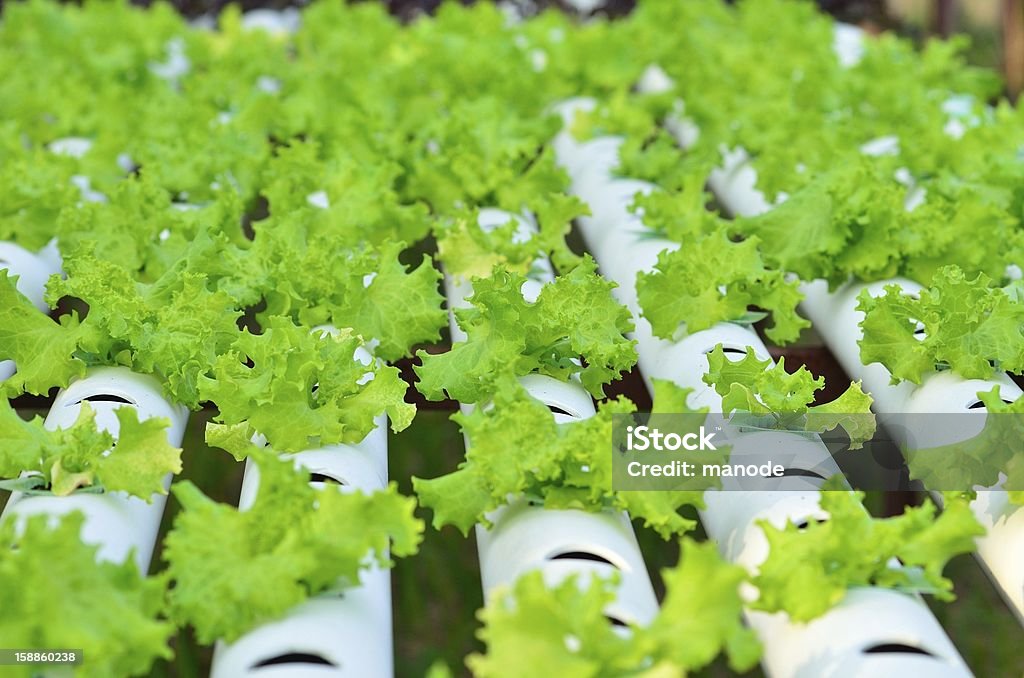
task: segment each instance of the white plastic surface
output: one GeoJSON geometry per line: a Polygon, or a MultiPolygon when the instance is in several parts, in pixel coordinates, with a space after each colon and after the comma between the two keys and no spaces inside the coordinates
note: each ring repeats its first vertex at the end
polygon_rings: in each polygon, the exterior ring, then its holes
{"type": "Polygon", "coordinates": [[[551,510],[521,500],[495,511],[489,518],[495,525],[489,530],[479,525],[476,530],[483,588],[488,596],[500,586],[510,586],[527,571],[541,570],[547,582],[554,583],[573,574],[582,575],[591,573],[606,578],[618,570],[621,576],[615,599],[606,609],[608,615],[626,622],[648,623],[656,614],[659,607],[627,514],[610,512],[594,513],[575,510],[551,510]],[[567,558],[571,554],[585,554],[608,561],[601,562],[587,558],[567,558]]]}
{"type": "Polygon", "coordinates": [[[269,9],[256,9],[246,12],[242,15],[241,24],[244,30],[262,30],[272,34],[285,35],[295,33],[301,25],[301,17],[298,9],[291,7],[279,10],[269,9]]]}
{"type": "MultiPolygon", "coordinates": [[[[81,537],[84,542],[99,545],[98,557],[115,562],[123,562],[133,548],[135,561],[143,573],[148,569],[167,495],[154,494],[151,503],[120,493],[110,492],[102,494],[73,494],[67,497],[13,493],[8,502],[0,519],[20,520],[31,515],[63,515],[79,509],[86,515],[81,537]]],[[[114,411],[123,406],[136,407],[140,421],[158,416],[170,420],[167,436],[171,445],[180,446],[188,416],[187,408],[171,405],[163,396],[160,383],[152,377],[133,373],[126,368],[103,367],[90,369],[86,376],[59,393],[44,423],[50,429],[69,427],[76,421],[83,401],[88,400],[96,415],[97,426],[117,437],[120,426],[114,411]],[[130,403],[90,400],[98,396],[117,396],[130,403]]],[[[164,482],[165,489],[171,484],[169,475],[164,482]]]]}
{"type": "Polygon", "coordinates": [[[844,600],[824,615],[806,624],[792,624],[784,615],[753,612],[748,615],[749,622],[762,638],[771,640],[764,644],[763,664],[772,678],[815,678],[823,676],[849,678],[872,678],[883,676],[946,678],[970,676],[970,671],[927,606],[918,598],[889,590],[864,587],[849,590],[844,600]],[[899,646],[920,650],[928,654],[900,652],[899,646]],[[878,652],[887,646],[892,649],[888,652],[878,652]]]}
{"type": "Polygon", "coordinates": [[[210,674],[212,678],[240,678],[246,676],[297,678],[329,676],[359,678],[392,676],[393,672],[391,641],[390,579],[388,571],[371,570],[363,572],[361,586],[334,593],[324,593],[296,607],[283,619],[263,625],[229,645],[219,643],[216,648],[210,674]],[[267,666],[259,666],[263,662],[296,654],[320,657],[331,665],[288,662],[267,666]],[[380,594],[387,591],[386,601],[380,594]]]}
{"type": "Polygon", "coordinates": [[[44,299],[46,283],[50,276],[61,272],[59,262],[55,265],[51,254],[33,253],[13,243],[0,241],[0,270],[7,269],[9,276],[18,276],[16,288],[42,312],[48,312],[49,308],[44,299]]]}

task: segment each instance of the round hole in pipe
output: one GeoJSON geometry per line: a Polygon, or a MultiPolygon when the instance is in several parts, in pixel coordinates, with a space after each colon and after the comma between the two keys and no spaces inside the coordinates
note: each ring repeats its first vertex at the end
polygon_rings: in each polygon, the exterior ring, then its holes
{"type": "MultiPolygon", "coordinates": [[[[966,409],[971,410],[985,409],[985,404],[981,400],[975,399],[966,406],[966,409]]],[[[1003,403],[1008,405],[1013,403],[1015,401],[1008,400],[1004,398],[1002,401],[1003,403]]]]}
{"type": "Polygon", "coordinates": [[[322,485],[332,484],[342,486],[346,486],[348,483],[343,479],[338,478],[319,472],[311,472],[309,475],[309,481],[312,485],[314,483],[322,485]]]}
{"type": "Polygon", "coordinates": [[[138,404],[127,398],[112,394],[98,394],[85,397],[74,403],[69,404],[69,406],[82,403],[83,402],[109,402],[133,405],[138,404]]]}
{"type": "Polygon", "coordinates": [[[798,530],[806,530],[812,523],[817,524],[823,524],[828,520],[824,518],[808,518],[794,524],[798,530]]]}
{"type": "Polygon", "coordinates": [[[258,662],[252,665],[253,670],[271,666],[275,666],[295,664],[320,665],[334,667],[338,667],[338,665],[318,654],[294,652],[275,656],[258,662]]]}
{"type": "Polygon", "coordinates": [[[606,614],[605,617],[613,626],[619,627],[628,628],[628,624],[620,618],[610,615],[606,614]]]}
{"type": "Polygon", "coordinates": [[[913,654],[934,657],[933,653],[918,647],[901,643],[881,643],[865,648],[862,653],[869,654],[913,654]]]}
{"type": "Polygon", "coordinates": [[[557,552],[548,557],[548,560],[578,560],[604,563],[610,565],[619,569],[617,565],[610,560],[600,555],[591,552],[579,550],[557,552]]]}
{"type": "MultiPolygon", "coordinates": [[[[730,345],[722,344],[722,351],[725,355],[727,359],[734,362],[743,359],[747,354],[747,349],[731,344],[730,345]]],[[[715,344],[715,345],[705,349],[702,353],[709,354],[720,344],[715,344]]]]}
{"type": "Polygon", "coordinates": [[[554,414],[560,414],[575,418],[580,418],[577,414],[569,411],[557,405],[551,404],[550,403],[546,405],[550,411],[554,414]]]}
{"type": "Polygon", "coordinates": [[[804,477],[818,479],[823,481],[827,479],[823,475],[811,470],[799,468],[785,468],[782,473],[774,477],[804,477]]]}

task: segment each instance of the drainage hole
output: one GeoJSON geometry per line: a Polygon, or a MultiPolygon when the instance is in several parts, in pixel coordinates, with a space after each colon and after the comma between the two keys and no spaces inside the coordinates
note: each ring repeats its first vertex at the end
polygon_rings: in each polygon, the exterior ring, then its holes
{"type": "Polygon", "coordinates": [[[597,562],[601,562],[616,567],[611,561],[599,555],[593,553],[582,551],[570,551],[568,552],[558,553],[549,557],[549,560],[580,560],[597,562]]]}
{"type": "Polygon", "coordinates": [[[821,524],[825,523],[827,519],[811,518],[813,519],[806,519],[800,522],[795,524],[798,530],[803,530],[807,529],[812,522],[816,524],[821,524]]]}
{"type": "Polygon", "coordinates": [[[270,666],[292,664],[303,664],[320,665],[336,667],[335,663],[317,654],[303,653],[290,653],[270,658],[259,662],[253,665],[252,668],[256,669],[270,666]]]}
{"type": "Polygon", "coordinates": [[[93,402],[112,402],[132,405],[136,404],[128,399],[120,396],[109,394],[98,394],[84,398],[76,403],[77,404],[84,401],[93,402]]]}
{"type": "Polygon", "coordinates": [[[342,485],[343,486],[348,484],[344,481],[325,474],[313,472],[309,474],[309,483],[318,482],[328,484],[342,485]]]}
{"type": "Polygon", "coordinates": [[[552,404],[548,404],[548,408],[552,413],[556,414],[560,414],[576,418],[579,416],[562,408],[552,404]]]}
{"type": "MultiPolygon", "coordinates": [[[[727,355],[746,356],[748,352],[744,349],[730,346],[724,346],[724,344],[722,349],[723,353],[727,355]]],[[[718,347],[717,343],[715,346],[708,348],[703,351],[705,355],[706,354],[710,353],[718,347]]]]}
{"type": "Polygon", "coordinates": [[[868,647],[862,651],[866,654],[914,654],[928,656],[934,656],[933,654],[923,649],[917,647],[899,643],[884,643],[868,647]]]}
{"type": "MultiPolygon", "coordinates": [[[[976,400],[966,407],[968,410],[985,409],[985,404],[980,400],[976,400]]],[[[1003,399],[1003,404],[1012,404],[1013,401],[1003,399]]]]}
{"type": "Polygon", "coordinates": [[[798,468],[785,468],[780,475],[774,477],[807,477],[825,480],[825,477],[816,472],[810,470],[798,468]]]}

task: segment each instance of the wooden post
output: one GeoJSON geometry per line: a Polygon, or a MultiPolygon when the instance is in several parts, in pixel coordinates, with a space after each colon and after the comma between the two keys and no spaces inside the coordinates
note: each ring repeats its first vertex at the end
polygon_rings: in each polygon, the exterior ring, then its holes
{"type": "Polygon", "coordinates": [[[1016,99],[1024,86],[1024,2],[1020,0],[1003,0],[1002,7],[1002,23],[1003,37],[1002,64],[1007,86],[1008,93],[1012,99],[1016,99]]]}
{"type": "Polygon", "coordinates": [[[951,36],[955,30],[956,6],[955,0],[935,0],[932,19],[932,32],[942,38],[945,39],[951,36]]]}

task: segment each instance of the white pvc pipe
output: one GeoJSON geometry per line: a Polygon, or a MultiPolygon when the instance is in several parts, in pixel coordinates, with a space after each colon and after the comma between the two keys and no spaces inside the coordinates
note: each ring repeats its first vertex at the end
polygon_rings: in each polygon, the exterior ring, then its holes
{"type": "MultiPolygon", "coordinates": [[[[873,395],[877,410],[888,413],[968,413],[979,391],[989,391],[998,384],[1002,398],[1014,401],[1021,396],[1021,390],[1004,372],[989,380],[963,379],[949,372],[937,373],[925,378],[919,387],[907,381],[895,386],[890,384],[890,372],[881,364],[861,365],[858,342],[863,335],[860,324],[864,314],[856,310],[858,296],[865,288],[874,296],[882,294],[886,284],[898,283],[907,293],[920,292],[921,286],[905,280],[889,280],[868,284],[851,283],[830,294],[823,280],[802,287],[806,296],[802,306],[804,312],[847,372],[861,378],[867,391],[873,395]]],[[[980,491],[971,506],[975,516],[988,532],[977,540],[977,556],[1020,621],[1024,624],[1024,508],[1010,504],[1005,490],[980,491]]],[[[944,439],[930,441],[931,446],[957,442],[971,432],[945,432],[944,439]]]]}
{"type": "MultiPolygon", "coordinates": [[[[968,412],[970,405],[977,401],[976,393],[1000,385],[1003,397],[1013,401],[1021,395],[1021,389],[1004,373],[989,380],[967,380],[948,373],[931,375],[919,386],[906,382],[891,386],[889,370],[879,364],[861,364],[858,342],[864,334],[859,326],[864,314],[856,310],[858,295],[866,288],[873,297],[883,294],[886,285],[898,284],[908,293],[919,293],[923,287],[907,279],[889,279],[868,284],[852,283],[830,294],[824,281],[816,281],[801,286],[805,297],[801,307],[846,371],[862,380],[866,390],[875,400],[874,409],[884,413],[947,413],[968,412]]],[[[1024,510],[1009,503],[1007,494],[999,489],[981,492],[971,506],[976,517],[988,533],[977,539],[977,557],[1019,620],[1024,624],[1024,510]]],[[[738,216],[753,216],[772,209],[757,186],[757,175],[744,152],[739,150],[725,155],[722,167],[710,174],[709,186],[726,209],[738,216]]]]}
{"type": "MultiPolygon", "coordinates": [[[[211,678],[241,678],[247,676],[278,676],[292,678],[323,676],[358,678],[365,676],[390,676],[394,674],[390,571],[374,561],[360,571],[359,586],[325,591],[290,610],[285,617],[262,625],[230,644],[217,642],[211,672],[211,678]]],[[[384,490],[388,483],[388,448],[386,415],[375,418],[376,427],[358,444],[336,444],[288,455],[296,467],[339,483],[341,491],[375,492],[384,490]]],[[[259,489],[260,477],[258,466],[247,459],[239,500],[239,510],[248,510],[253,504],[259,489]]],[[[359,348],[354,359],[368,366],[373,359],[367,351],[359,348]]],[[[310,482],[330,492],[330,485],[319,478],[310,482]]]]}
{"type": "MultiPolygon", "coordinates": [[[[46,283],[51,275],[61,273],[61,260],[56,248],[56,243],[52,242],[39,253],[33,253],[11,242],[0,241],[0,270],[6,269],[9,276],[19,276],[15,287],[43,313],[47,313],[49,308],[44,299],[46,283]]],[[[0,382],[14,374],[16,368],[12,360],[0,360],[0,382]]]]}
{"type": "MultiPolygon", "coordinates": [[[[605,610],[608,616],[626,623],[648,624],[657,614],[658,603],[628,515],[624,512],[610,510],[595,512],[567,509],[552,510],[521,498],[488,514],[491,529],[478,525],[476,531],[483,589],[487,598],[500,586],[510,586],[526,572],[539,570],[548,585],[553,586],[570,575],[592,575],[607,579],[618,570],[620,578],[614,599],[605,610]]],[[[554,413],[556,421],[562,422],[594,416],[595,409],[588,393],[577,383],[568,383],[547,376],[534,374],[520,379],[528,393],[548,406],[563,410],[570,414],[554,413]]]]}
{"type": "MultiPolygon", "coordinates": [[[[119,492],[106,492],[102,494],[74,494],[64,497],[48,495],[27,495],[16,492],[11,495],[0,519],[22,520],[32,515],[60,516],[76,510],[86,514],[81,536],[84,543],[99,545],[98,558],[122,563],[133,548],[135,561],[142,573],[147,572],[166,500],[166,494],[153,494],[150,502],[119,492]]],[[[188,417],[187,408],[169,403],[164,397],[160,383],[154,377],[134,373],[124,367],[99,367],[88,370],[85,377],[73,382],[58,394],[45,420],[45,426],[50,429],[71,427],[78,418],[82,402],[87,401],[96,414],[96,425],[117,438],[120,424],[114,411],[122,407],[134,407],[140,420],[159,417],[171,420],[166,435],[171,446],[180,447],[188,417]],[[116,397],[126,402],[98,399],[116,397]]],[[[169,474],[164,480],[165,491],[169,486],[171,478],[169,474]]]]}
{"type": "MultiPolygon", "coordinates": [[[[848,373],[861,379],[874,400],[874,410],[885,413],[963,413],[977,400],[976,393],[999,384],[1003,397],[1014,401],[1022,392],[1005,373],[990,380],[965,380],[951,374],[935,374],[919,386],[906,382],[891,386],[889,371],[880,364],[862,365],[857,341],[863,336],[859,324],[863,317],[856,309],[858,295],[865,288],[874,296],[882,294],[886,285],[898,284],[908,293],[920,292],[922,286],[905,279],[891,279],[868,284],[852,283],[829,295],[825,281],[816,281],[801,286],[806,299],[800,306],[848,373]]],[[[970,507],[987,534],[976,539],[976,556],[1022,624],[1024,620],[1024,508],[1011,504],[1004,490],[981,491],[970,507]]],[[[757,175],[744,149],[723,150],[723,164],[709,174],[708,185],[726,210],[736,216],[755,216],[769,211],[772,206],[757,187],[757,175]]],[[[838,25],[835,48],[842,63],[853,66],[863,53],[862,34],[859,29],[838,25]]],[[[666,127],[684,149],[694,142],[693,125],[676,118],[666,121],[666,127]]],[[[883,137],[861,148],[863,153],[877,155],[889,152],[897,138],[883,137]]],[[[911,210],[924,200],[924,190],[912,187],[907,196],[907,209],[911,210]]],[[[955,98],[948,101],[945,109],[952,115],[964,102],[955,98]]],[[[658,88],[658,76],[648,76],[648,90],[658,88]]],[[[947,133],[957,133],[947,125],[947,133]]]]}
{"type": "MultiPolygon", "coordinates": [[[[476,530],[483,591],[488,601],[499,587],[511,585],[527,571],[540,571],[546,583],[552,586],[572,575],[608,578],[617,571],[620,577],[613,600],[604,611],[611,618],[626,623],[647,624],[657,615],[658,603],[628,515],[620,511],[591,512],[571,509],[551,510],[520,497],[489,514],[490,530],[478,524],[476,530]]],[[[564,382],[545,375],[531,374],[520,378],[520,382],[531,396],[549,406],[565,412],[553,412],[554,419],[560,423],[595,415],[594,401],[578,381],[564,382]]],[[[516,219],[522,234],[528,237],[533,228],[528,218],[494,209],[483,209],[478,220],[481,228],[492,228],[516,219]]],[[[549,262],[541,257],[532,268],[540,273],[523,285],[522,294],[529,301],[535,301],[544,285],[554,278],[549,262]]],[[[467,307],[466,298],[472,294],[472,285],[445,274],[444,283],[450,308],[467,307]]],[[[466,337],[449,313],[452,342],[464,341],[466,337]]],[[[464,413],[472,411],[473,405],[460,405],[464,413]]]]}
{"type": "MultiPolygon", "coordinates": [[[[746,612],[747,621],[766,645],[762,662],[768,675],[780,677],[905,675],[965,676],[972,674],[930,611],[918,597],[884,589],[863,588],[849,591],[845,599],[824,615],[806,624],[793,624],[784,613],[746,612]],[[872,649],[906,645],[927,653],[878,653],[872,649]]],[[[647,378],[663,378],[696,390],[691,403],[721,409],[720,398],[702,380],[707,365],[705,353],[721,342],[727,348],[753,347],[759,357],[768,357],[766,348],[753,330],[725,322],[672,343],[653,336],[649,323],[640,315],[635,288],[636,273],[652,269],[660,250],[680,245],[647,237],[642,219],[628,210],[635,192],[655,190],[652,185],[613,177],[610,172],[617,164],[620,139],[608,137],[580,143],[563,131],[555,141],[556,156],[570,174],[573,192],[591,205],[593,216],[580,219],[581,231],[604,274],[620,285],[614,292],[634,315],[640,367],[647,378]]],[[[825,517],[815,482],[805,477],[784,477],[775,492],[706,491],[706,508],[699,513],[708,535],[718,543],[725,556],[755,572],[767,554],[767,542],[756,520],[767,520],[777,526],[825,517]]],[[[834,470],[834,462],[818,438],[774,432],[733,437],[728,440],[741,455],[746,445],[763,453],[766,440],[780,443],[793,454],[787,461],[791,468],[834,470]]],[[[593,105],[585,100],[571,100],[558,107],[567,121],[577,109],[593,105]]]]}

